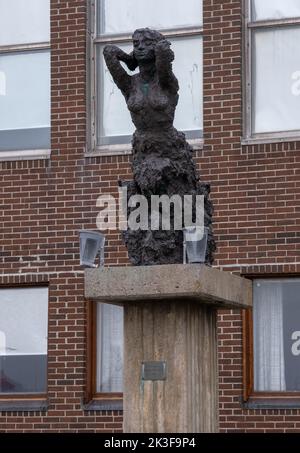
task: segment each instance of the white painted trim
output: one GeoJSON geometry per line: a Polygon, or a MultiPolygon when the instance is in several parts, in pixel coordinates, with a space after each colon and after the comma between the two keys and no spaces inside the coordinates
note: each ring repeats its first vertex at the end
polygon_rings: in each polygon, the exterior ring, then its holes
{"type": "MultiPolygon", "coordinates": [[[[94,151],[86,152],[85,155],[86,158],[90,157],[103,156],[126,155],[132,154],[132,148],[131,144],[117,144],[115,145],[105,145],[97,147],[94,151]]],[[[188,143],[191,145],[194,150],[202,150],[204,145],[204,139],[187,139],[188,143]]]]}
{"type": "Polygon", "coordinates": [[[245,138],[241,140],[241,144],[242,146],[253,145],[268,144],[275,143],[284,143],[289,142],[300,141],[300,134],[296,134],[298,135],[282,136],[278,136],[278,138],[275,134],[274,137],[266,137],[264,138],[263,136],[250,138],[245,138]]]}
{"type": "Polygon", "coordinates": [[[30,43],[24,44],[10,45],[0,46],[0,53],[23,52],[21,51],[36,51],[48,49],[50,50],[51,49],[50,42],[42,42],[40,43],[30,43]]]}
{"type": "Polygon", "coordinates": [[[97,147],[94,151],[87,152],[85,153],[85,157],[105,156],[118,155],[125,155],[132,154],[132,147],[130,143],[126,144],[106,145],[105,145],[97,147]]]}
{"type": "Polygon", "coordinates": [[[299,17],[295,17],[295,18],[275,19],[252,21],[248,23],[248,27],[253,28],[259,28],[274,27],[283,26],[296,25],[300,24],[300,19],[299,17]]]}
{"type": "Polygon", "coordinates": [[[195,139],[188,139],[187,142],[192,146],[193,150],[197,151],[198,150],[202,150],[204,146],[204,140],[199,138],[195,139]]]}
{"type": "MultiPolygon", "coordinates": [[[[199,26],[184,27],[160,29],[158,31],[163,34],[166,38],[187,37],[194,36],[194,35],[198,36],[203,34],[203,26],[199,25],[199,26]]],[[[94,38],[94,44],[102,44],[106,43],[108,44],[117,42],[118,43],[132,42],[132,34],[122,33],[120,34],[104,34],[94,38]]]]}
{"type": "Polygon", "coordinates": [[[41,150],[37,149],[38,150],[27,150],[5,151],[0,151],[0,161],[8,161],[29,160],[34,160],[49,159],[51,155],[51,150],[49,149],[45,150],[41,150]]]}

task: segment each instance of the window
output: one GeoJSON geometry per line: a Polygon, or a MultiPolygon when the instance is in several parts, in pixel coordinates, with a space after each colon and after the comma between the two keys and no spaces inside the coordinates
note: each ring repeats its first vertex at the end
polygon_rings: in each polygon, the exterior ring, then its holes
{"type": "Polygon", "coordinates": [[[123,311],[122,307],[97,303],[97,357],[96,386],[96,393],[119,393],[123,391],[123,311]]]}
{"type": "Polygon", "coordinates": [[[253,317],[249,317],[248,324],[247,340],[248,348],[245,352],[248,360],[247,372],[249,380],[247,384],[249,392],[257,395],[270,394],[294,395],[300,397],[300,305],[299,301],[300,285],[300,279],[254,279],[253,284],[253,317]],[[253,355],[253,363],[249,363],[252,357],[253,355]]]}
{"type": "Polygon", "coordinates": [[[245,105],[244,134],[246,139],[286,139],[300,137],[300,121],[298,112],[300,107],[300,56],[298,45],[300,38],[300,0],[245,0],[246,20],[245,59],[246,73],[245,94],[246,100],[245,105]]]}
{"type": "Polygon", "coordinates": [[[50,0],[0,0],[0,133],[0,159],[1,151],[50,149],[50,10],[50,0]]]}
{"type": "Polygon", "coordinates": [[[47,390],[47,343],[48,321],[48,289],[44,287],[36,287],[34,288],[0,289],[0,397],[7,397],[11,395],[27,396],[41,394],[45,394],[47,390]]]}
{"type": "Polygon", "coordinates": [[[96,8],[92,10],[91,29],[91,71],[92,77],[91,88],[92,110],[92,141],[90,145],[94,150],[108,145],[129,143],[134,129],[125,101],[121,93],[114,84],[106,66],[102,55],[103,47],[109,43],[114,43],[127,52],[132,51],[131,35],[135,29],[145,27],[154,28],[160,31],[171,41],[175,56],[173,68],[180,84],[179,99],[174,125],[178,129],[186,132],[188,138],[199,138],[203,137],[202,98],[202,6],[201,0],[149,0],[99,0],[90,3],[96,8]],[[154,6],[159,5],[159,9],[154,6]]]}
{"type": "Polygon", "coordinates": [[[89,372],[86,401],[96,400],[109,401],[121,399],[123,388],[123,308],[112,305],[90,302],[88,312],[89,336],[89,355],[88,360],[89,372]]]}

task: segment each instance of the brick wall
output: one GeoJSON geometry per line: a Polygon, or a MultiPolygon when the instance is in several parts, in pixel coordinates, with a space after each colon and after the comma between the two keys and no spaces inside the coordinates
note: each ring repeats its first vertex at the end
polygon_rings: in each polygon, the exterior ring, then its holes
{"type": "MultiPolygon", "coordinates": [[[[205,146],[199,162],[203,176],[212,183],[212,197],[215,207],[215,232],[217,236],[218,250],[216,265],[225,270],[246,274],[294,274],[300,271],[300,214],[298,198],[300,190],[300,143],[288,143],[241,146],[242,124],[242,16],[241,1],[233,0],[204,0],[204,126],[205,146]]],[[[222,432],[239,431],[237,432],[300,431],[300,410],[246,410],[241,407],[242,391],[242,321],[240,312],[219,312],[219,339],[220,427],[222,432]]]]}
{"type": "MultiPolygon", "coordinates": [[[[78,229],[94,229],[97,214],[96,199],[100,194],[117,192],[117,180],[130,177],[130,156],[85,158],[86,136],[86,0],[51,0],[52,88],[52,152],[50,160],[10,162],[0,163],[0,175],[2,227],[0,231],[1,257],[1,276],[0,285],[49,284],[49,359],[48,382],[49,408],[47,412],[0,412],[0,431],[121,431],[123,413],[106,411],[82,411],[82,404],[85,388],[87,346],[86,341],[86,306],[83,296],[83,274],[79,264],[78,229]]],[[[241,147],[242,106],[241,79],[241,2],[233,0],[204,0],[204,149],[196,155],[202,178],[212,183],[212,196],[215,207],[215,231],[218,244],[218,252],[215,264],[225,270],[246,273],[282,273],[299,272],[300,266],[299,203],[296,199],[300,189],[300,170],[299,143],[290,143],[241,147]]],[[[296,410],[244,410],[240,403],[242,392],[241,315],[237,312],[222,312],[219,317],[220,425],[222,431],[300,430],[300,413],[296,410]]],[[[109,234],[106,256],[106,264],[123,265],[127,263],[126,251],[118,234],[109,234]]]]}

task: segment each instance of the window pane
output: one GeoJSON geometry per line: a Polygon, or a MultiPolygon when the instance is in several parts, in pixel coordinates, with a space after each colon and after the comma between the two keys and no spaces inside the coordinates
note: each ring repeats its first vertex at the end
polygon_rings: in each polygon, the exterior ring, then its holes
{"type": "MultiPolygon", "coordinates": [[[[103,54],[103,47],[99,46],[97,49],[97,59],[98,63],[96,67],[101,69],[97,71],[98,78],[97,85],[97,91],[98,105],[101,111],[97,112],[98,126],[98,135],[97,140],[99,144],[129,142],[131,139],[118,139],[119,136],[128,136],[134,132],[134,128],[126,104],[124,97],[113,81],[104,61],[103,54]],[[106,139],[110,137],[108,141],[106,139]]],[[[128,53],[132,51],[132,44],[123,44],[118,46],[128,53]]]]}
{"type": "Polygon", "coordinates": [[[299,326],[300,318],[300,307],[298,294],[300,290],[300,279],[287,280],[254,280],[254,304],[253,308],[254,336],[254,391],[300,391],[300,369],[299,365],[300,353],[300,330],[299,326]]]}
{"type": "Polygon", "coordinates": [[[253,35],[253,54],[254,58],[253,65],[253,120],[254,128],[253,132],[257,133],[281,131],[291,131],[300,129],[300,120],[299,116],[300,100],[300,54],[299,49],[300,31],[300,27],[287,27],[278,29],[259,31],[255,31],[253,35]]]}
{"type": "MultiPolygon", "coordinates": [[[[174,72],[179,81],[180,88],[178,105],[176,111],[174,126],[180,130],[190,131],[190,136],[202,136],[201,132],[203,123],[202,110],[202,37],[195,37],[183,39],[172,39],[172,48],[175,53],[175,60],[173,64],[174,72]],[[192,131],[197,132],[192,135],[192,131]]],[[[98,115],[98,144],[115,143],[128,143],[131,139],[130,135],[134,132],[134,127],[123,96],[113,81],[104,62],[102,55],[103,47],[98,47],[98,61],[101,60],[97,67],[101,66],[104,70],[98,72],[99,77],[98,84],[98,104],[100,106],[100,115],[98,115]]],[[[123,44],[119,46],[126,52],[131,52],[132,48],[131,44],[123,44]]]]}
{"type": "Polygon", "coordinates": [[[50,110],[50,52],[46,51],[39,52],[28,52],[4,54],[0,55],[0,149],[21,149],[28,149],[28,145],[35,143],[34,149],[49,144],[50,110]],[[34,129],[37,129],[36,136],[34,129]]]}
{"type": "Polygon", "coordinates": [[[254,387],[256,391],[282,391],[286,390],[284,370],[283,322],[282,292],[280,283],[269,281],[263,281],[254,283],[254,304],[253,308],[254,338],[254,368],[255,372],[254,381],[254,387]]]}
{"type": "Polygon", "coordinates": [[[0,289],[0,393],[41,393],[46,391],[47,346],[48,302],[48,288],[27,288],[23,289],[0,289]]]}
{"type": "Polygon", "coordinates": [[[98,29],[100,33],[121,33],[128,32],[132,33],[135,29],[147,27],[161,29],[197,25],[202,25],[202,0],[139,0],[98,0],[98,29]]]}
{"type": "Polygon", "coordinates": [[[202,130],[203,126],[202,109],[203,86],[202,81],[203,77],[202,58],[202,37],[195,37],[187,39],[177,39],[173,41],[173,49],[175,53],[174,72],[179,82],[179,99],[178,106],[176,110],[174,125],[177,129],[186,131],[195,130],[202,130]]]}
{"type": "Polygon", "coordinates": [[[97,370],[96,383],[97,381],[96,391],[104,393],[117,392],[123,392],[123,308],[116,306],[104,304],[97,304],[97,370]]]}
{"type": "Polygon", "coordinates": [[[50,0],[0,0],[0,45],[21,44],[43,42],[50,41],[50,0]]]}
{"type": "Polygon", "coordinates": [[[252,20],[280,19],[285,18],[289,18],[300,17],[300,4],[299,0],[252,0],[252,20]]]}

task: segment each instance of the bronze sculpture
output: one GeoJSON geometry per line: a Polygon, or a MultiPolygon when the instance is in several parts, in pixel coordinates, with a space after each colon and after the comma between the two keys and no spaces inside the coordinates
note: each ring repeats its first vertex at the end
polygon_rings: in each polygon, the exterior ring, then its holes
{"type": "MultiPolygon", "coordinates": [[[[116,46],[107,44],[104,49],[104,58],[114,81],[124,96],[134,124],[136,128],[132,141],[133,157],[132,166],[134,181],[124,183],[128,190],[128,199],[131,195],[138,194],[144,195],[149,201],[152,195],[178,195],[182,196],[187,195],[205,195],[205,226],[209,227],[208,245],[206,257],[206,264],[212,264],[215,245],[211,227],[213,208],[209,198],[210,186],[200,181],[197,175],[195,166],[192,156],[192,148],[187,142],[183,133],[176,130],[173,126],[175,111],[178,101],[178,82],[172,70],[172,62],[174,58],[174,54],[170,47],[170,42],[159,32],[147,28],[136,30],[133,35],[133,52],[128,55],[116,46]],[[124,62],[131,71],[139,67],[139,73],[131,76],[125,71],[120,62],[124,62]]],[[[145,265],[182,263],[183,257],[183,233],[172,228],[168,231],[160,230],[154,231],[134,231],[129,229],[123,234],[131,262],[136,265],[145,265]]],[[[131,208],[127,208],[129,216],[131,208]]],[[[149,209],[149,218],[151,213],[149,209]]]]}

